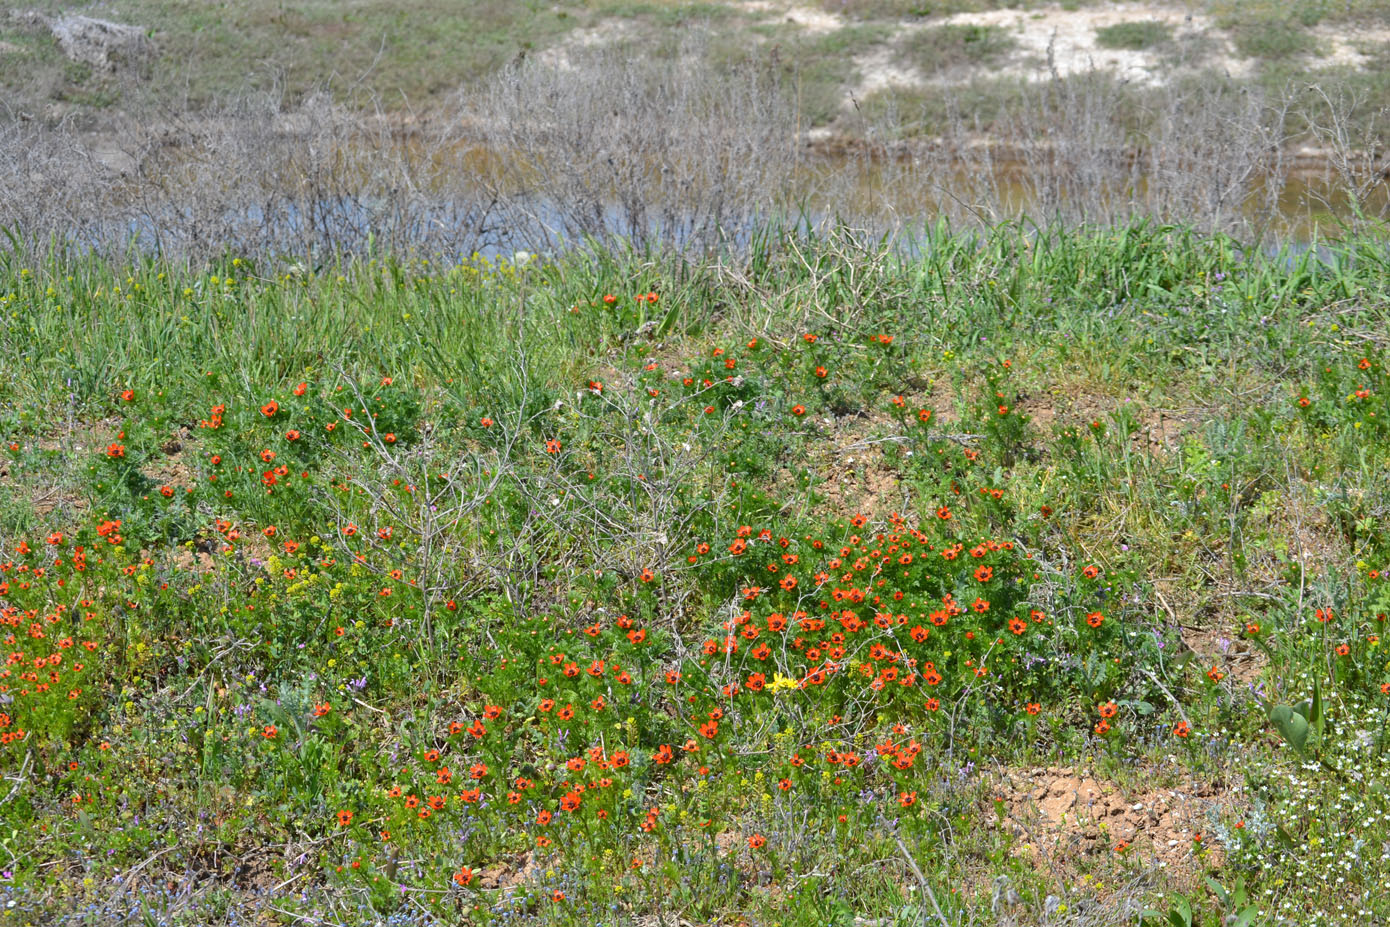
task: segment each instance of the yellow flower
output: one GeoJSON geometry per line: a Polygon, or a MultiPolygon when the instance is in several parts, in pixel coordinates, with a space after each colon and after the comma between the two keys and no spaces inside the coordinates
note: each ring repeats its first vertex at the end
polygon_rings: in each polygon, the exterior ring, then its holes
{"type": "Polygon", "coordinates": [[[798,689],[799,685],[795,680],[780,673],[775,673],[772,682],[766,686],[767,690],[775,695],[783,691],[798,689]]]}

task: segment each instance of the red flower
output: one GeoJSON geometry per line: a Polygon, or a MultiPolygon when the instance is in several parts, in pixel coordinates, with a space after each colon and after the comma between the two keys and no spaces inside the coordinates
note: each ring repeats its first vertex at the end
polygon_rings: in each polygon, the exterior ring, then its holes
{"type": "Polygon", "coordinates": [[[353,812],[349,810],[341,810],[336,814],[337,822],[340,827],[345,827],[351,824],[353,817],[353,812]]]}
{"type": "Polygon", "coordinates": [[[267,417],[272,417],[280,410],[277,402],[273,400],[263,405],[260,410],[263,415],[267,417]]]}
{"type": "Polygon", "coordinates": [[[760,834],[754,834],[748,838],[748,843],[751,849],[756,850],[760,849],[766,845],[766,839],[760,834]]]}

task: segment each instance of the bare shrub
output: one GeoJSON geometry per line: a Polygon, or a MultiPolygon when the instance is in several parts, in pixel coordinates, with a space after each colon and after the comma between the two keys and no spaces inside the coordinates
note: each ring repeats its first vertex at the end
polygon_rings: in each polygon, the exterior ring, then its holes
{"type": "MultiPolygon", "coordinates": [[[[134,247],[200,262],[228,252],[273,256],[313,264],[376,251],[441,257],[622,242],[689,255],[738,255],[758,241],[758,229],[797,217],[800,228],[841,223],[889,234],[939,219],[975,226],[1014,221],[1107,225],[1147,218],[1233,235],[1254,243],[1281,232],[1279,210],[1292,162],[1288,115],[1295,93],[1269,94],[1218,78],[1139,90],[1100,72],[1020,83],[1009,116],[984,126],[956,101],[936,138],[922,138],[898,112],[859,121],[845,145],[813,155],[798,127],[795,104],[771,66],[719,70],[695,39],[669,59],[641,59],[608,50],[577,50],[557,65],[525,60],[429,116],[347,110],[320,94],[289,110],[277,95],[247,96],[203,112],[138,112],[114,130],[86,133],[67,123],[49,127],[15,117],[0,123],[0,225],[25,247],[47,250],[54,243],[118,254],[134,247]]],[[[1322,95],[1326,117],[1314,122],[1311,135],[1328,153],[1325,193],[1328,202],[1352,201],[1363,216],[1384,190],[1384,152],[1345,129],[1347,101],[1322,95]]]]}
{"type": "Polygon", "coordinates": [[[695,43],[688,43],[674,60],[637,59],[604,49],[573,56],[564,69],[531,62],[500,75],[482,91],[462,98],[462,109],[471,135],[492,154],[485,181],[507,205],[509,218],[533,240],[555,245],[619,236],[642,248],[659,242],[687,249],[710,250],[771,214],[788,193],[799,153],[794,106],[770,74],[749,68],[720,73],[695,43]]]}
{"type": "Polygon", "coordinates": [[[890,110],[885,118],[860,127],[867,144],[853,149],[835,190],[826,191],[827,202],[875,202],[874,214],[900,225],[921,219],[921,213],[903,213],[901,203],[923,204],[928,212],[963,223],[986,225],[1028,219],[1042,223],[1109,225],[1147,218],[1260,240],[1278,217],[1278,198],[1288,176],[1286,124],[1290,95],[1270,99],[1230,83],[1194,84],[1141,92],[1124,87],[1107,75],[1095,72],[1019,86],[1020,101],[1008,119],[985,127],[953,108],[944,131],[932,139],[898,141],[901,115],[890,110]]]}
{"type": "Polygon", "coordinates": [[[485,246],[490,204],[479,187],[439,156],[440,133],[404,131],[396,120],[347,111],[320,95],[289,112],[272,96],[250,96],[205,113],[147,112],[106,133],[82,132],[67,124],[49,127],[14,120],[0,128],[0,223],[34,248],[58,239],[72,246],[107,253],[120,253],[133,246],[178,259],[205,260],[223,253],[270,255],[315,263],[372,249],[397,253],[466,254],[485,246]]]}
{"type": "Polygon", "coordinates": [[[1306,91],[1317,100],[1316,112],[1310,121],[1310,133],[1324,164],[1324,186],[1327,192],[1316,195],[1322,206],[1334,214],[1342,213],[1352,230],[1361,231],[1370,226],[1382,232],[1390,215],[1390,151],[1382,139],[1381,125],[1390,107],[1384,107],[1359,131],[1353,128],[1349,116],[1363,101],[1359,98],[1343,94],[1334,95],[1314,85],[1306,91]]]}

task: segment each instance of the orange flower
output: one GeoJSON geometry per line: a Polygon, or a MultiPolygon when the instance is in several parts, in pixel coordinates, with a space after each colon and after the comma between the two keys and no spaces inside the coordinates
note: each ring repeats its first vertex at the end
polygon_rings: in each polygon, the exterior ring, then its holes
{"type": "Polygon", "coordinates": [[[337,822],[340,827],[345,827],[351,824],[353,817],[353,812],[349,810],[341,810],[337,812],[337,822]]]}
{"type": "Polygon", "coordinates": [[[760,849],[766,845],[766,839],[760,834],[754,833],[748,840],[749,847],[754,850],[760,849]]]}
{"type": "Polygon", "coordinates": [[[267,417],[272,417],[280,410],[277,402],[273,400],[263,405],[260,409],[261,413],[267,417]]]}

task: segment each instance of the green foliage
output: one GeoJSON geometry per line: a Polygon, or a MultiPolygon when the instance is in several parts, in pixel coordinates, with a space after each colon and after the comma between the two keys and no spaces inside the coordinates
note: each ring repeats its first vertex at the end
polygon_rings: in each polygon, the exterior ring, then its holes
{"type": "Polygon", "coordinates": [[[1315,44],[1313,38],[1306,30],[1304,23],[1285,18],[1266,18],[1242,21],[1233,26],[1232,35],[1236,49],[1242,56],[1263,61],[1278,61],[1309,54],[1314,50],[1315,44]]]}
{"type": "Polygon", "coordinates": [[[253,903],[241,868],[277,848],[262,877],[298,886],[284,909],[310,919],[338,909],[366,921],[422,911],[439,921],[572,923],[617,908],[708,920],[746,911],[768,923],[840,923],[851,914],[912,921],[929,889],[947,920],[1039,922],[1109,900],[1139,871],[1156,872],[1144,917],[1152,924],[1250,923],[1353,903],[1363,924],[1385,919],[1384,866],[1365,850],[1385,818],[1390,684],[1382,642],[1390,609],[1385,330],[1390,300],[1377,243],[1353,241],[1271,256],[1171,227],[954,233],[938,226],[911,259],[844,232],[795,244],[771,234],[743,276],[707,274],[645,254],[568,255],[529,265],[380,261],[285,277],[237,258],[202,273],[158,263],[116,268],[86,259],[3,266],[1,572],[0,765],[10,897],[39,914],[110,920],[114,880],[145,872],[166,884],[198,876],[157,915],[204,923],[253,903]],[[1117,817],[1094,839],[1081,819],[1037,823],[1014,776],[1080,768],[1142,804],[1161,782],[1199,797],[1242,781],[1183,822],[1181,877],[1148,865],[1164,849],[1117,817]],[[1042,838],[1094,876],[1080,887],[1025,861],[1042,838]]]}
{"type": "Polygon", "coordinates": [[[1105,48],[1136,50],[1143,50],[1162,45],[1170,41],[1172,36],[1171,26],[1165,22],[1154,20],[1146,20],[1116,23],[1112,25],[1096,28],[1096,43],[1105,48]]]}
{"type": "Polygon", "coordinates": [[[986,65],[997,61],[1013,47],[1015,42],[1002,28],[995,26],[961,25],[952,24],[928,27],[912,34],[903,45],[909,60],[916,66],[929,71],[941,71],[964,66],[986,65]]]}

